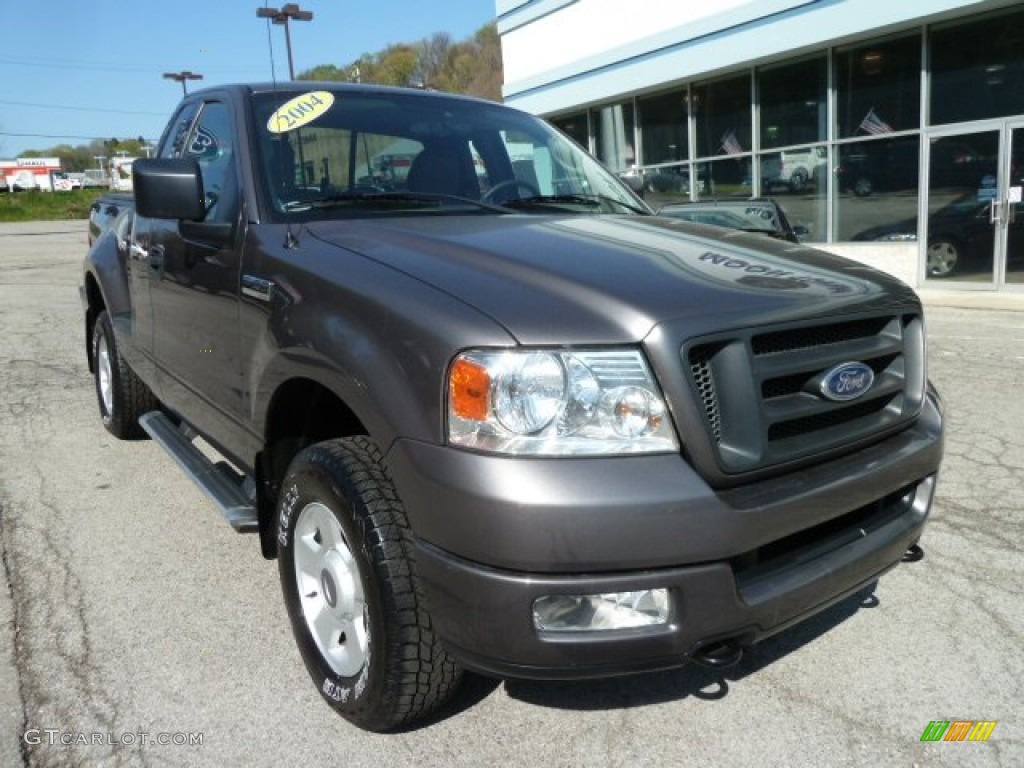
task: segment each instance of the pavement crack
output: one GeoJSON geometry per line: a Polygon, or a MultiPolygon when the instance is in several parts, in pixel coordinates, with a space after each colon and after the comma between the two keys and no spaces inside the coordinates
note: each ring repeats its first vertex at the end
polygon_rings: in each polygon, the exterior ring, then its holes
{"type": "MultiPolygon", "coordinates": [[[[6,518],[6,504],[0,499],[0,563],[2,567],[4,582],[3,586],[11,605],[11,616],[12,654],[14,661],[13,669],[16,679],[16,692],[21,714],[20,730],[24,734],[28,728],[28,713],[22,677],[22,666],[20,662],[20,650],[23,646],[23,641],[17,603],[15,599],[9,552],[8,534],[10,526],[6,518]]],[[[29,766],[28,746],[23,737],[18,744],[22,766],[29,766]]]]}
{"type": "MultiPolygon", "coordinates": [[[[20,627],[24,632],[24,640],[18,644],[18,660],[26,728],[59,728],[68,732],[117,734],[121,715],[117,702],[105,681],[93,645],[92,631],[88,615],[88,595],[74,568],[75,559],[60,535],[67,525],[65,512],[52,502],[44,477],[37,473],[35,501],[45,512],[40,518],[44,524],[30,523],[25,515],[15,518],[10,540],[17,538],[19,545],[10,547],[17,555],[8,559],[6,565],[20,627]],[[33,643],[48,643],[50,651],[45,655],[33,653],[33,643]],[[44,669],[32,661],[36,658],[47,658],[47,665],[44,669]],[[33,546],[25,546],[28,540],[36,540],[33,546]]],[[[40,751],[36,748],[22,746],[27,755],[26,765],[46,765],[49,755],[40,751]]],[[[107,745],[115,764],[120,764],[128,752],[136,753],[136,748],[115,743],[107,745]]]]}

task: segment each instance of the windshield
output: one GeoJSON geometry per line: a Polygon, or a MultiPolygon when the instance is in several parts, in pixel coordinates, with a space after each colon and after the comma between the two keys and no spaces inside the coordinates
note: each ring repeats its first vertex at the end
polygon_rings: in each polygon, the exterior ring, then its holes
{"type": "Polygon", "coordinates": [[[328,88],[320,84],[304,91],[289,90],[256,94],[253,99],[263,189],[274,219],[291,220],[399,215],[473,214],[486,215],[520,213],[647,214],[651,212],[631,191],[574,143],[540,119],[496,104],[443,96],[437,93],[380,89],[328,88]]]}

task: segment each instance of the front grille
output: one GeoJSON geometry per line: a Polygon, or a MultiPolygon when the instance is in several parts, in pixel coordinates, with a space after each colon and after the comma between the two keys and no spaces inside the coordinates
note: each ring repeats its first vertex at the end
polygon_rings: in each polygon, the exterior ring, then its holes
{"type": "Polygon", "coordinates": [[[923,321],[917,311],[857,317],[842,320],[741,330],[691,342],[683,347],[694,395],[705,422],[708,439],[722,471],[731,474],[747,472],[832,451],[889,432],[913,419],[922,407],[925,384],[923,321]],[[821,383],[830,370],[852,361],[871,366],[875,381],[867,392],[852,401],[836,402],[821,394],[821,383]]]}

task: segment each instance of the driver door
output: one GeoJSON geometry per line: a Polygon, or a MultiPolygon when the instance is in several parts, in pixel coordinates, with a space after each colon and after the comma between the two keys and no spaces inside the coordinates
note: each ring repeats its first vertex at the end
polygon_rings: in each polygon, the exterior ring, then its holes
{"type": "Polygon", "coordinates": [[[151,284],[154,353],[163,400],[185,419],[219,435],[229,435],[237,429],[241,411],[239,345],[239,316],[240,244],[243,235],[234,125],[229,103],[211,98],[203,103],[179,155],[197,160],[202,174],[207,210],[203,222],[162,221],[154,236],[161,248],[159,269],[154,270],[151,284]]]}

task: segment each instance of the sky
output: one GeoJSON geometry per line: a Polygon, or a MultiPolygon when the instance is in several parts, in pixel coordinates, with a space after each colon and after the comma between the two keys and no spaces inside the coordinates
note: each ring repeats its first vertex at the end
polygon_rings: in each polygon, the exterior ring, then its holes
{"type": "MultiPolygon", "coordinates": [[[[171,112],[182,97],[182,84],[162,77],[165,72],[191,71],[203,74],[203,81],[188,82],[189,90],[222,83],[272,80],[271,45],[276,78],[289,78],[284,29],[255,15],[263,0],[127,0],[0,0],[3,33],[0,37],[0,159],[12,159],[29,149],[43,150],[59,144],[85,145],[93,138],[143,138],[156,143],[171,112]]],[[[346,65],[365,53],[375,53],[393,43],[413,43],[443,31],[459,42],[495,18],[495,0],[304,0],[297,5],[315,15],[310,22],[289,22],[295,72],[323,64],[346,65]]],[[[284,0],[275,0],[269,7],[280,8],[284,0]]]]}

